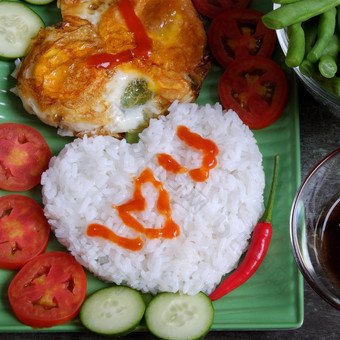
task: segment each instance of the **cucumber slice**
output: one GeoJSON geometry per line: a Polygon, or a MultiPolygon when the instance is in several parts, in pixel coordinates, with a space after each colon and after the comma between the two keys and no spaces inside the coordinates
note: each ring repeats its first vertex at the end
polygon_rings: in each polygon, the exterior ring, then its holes
{"type": "Polygon", "coordinates": [[[125,335],[135,329],[139,324],[145,312],[145,303],[141,293],[131,288],[123,286],[114,286],[97,290],[85,300],[80,310],[80,320],[85,327],[91,331],[101,335],[112,336],[120,336],[125,335]]]}
{"type": "Polygon", "coordinates": [[[201,292],[193,296],[187,295],[183,295],[172,293],[162,293],[158,295],[151,301],[146,309],[145,316],[146,325],[151,333],[158,338],[172,340],[185,340],[200,339],[209,332],[214,318],[214,311],[212,303],[208,296],[201,292]]]}
{"type": "Polygon", "coordinates": [[[33,37],[35,37],[40,29],[46,27],[41,17],[26,5],[18,2],[0,1],[0,57],[4,59],[13,59],[22,57],[27,53],[33,37]]]}
{"type": "Polygon", "coordinates": [[[24,0],[28,3],[35,5],[45,5],[53,2],[54,1],[56,0],[24,0]]]}

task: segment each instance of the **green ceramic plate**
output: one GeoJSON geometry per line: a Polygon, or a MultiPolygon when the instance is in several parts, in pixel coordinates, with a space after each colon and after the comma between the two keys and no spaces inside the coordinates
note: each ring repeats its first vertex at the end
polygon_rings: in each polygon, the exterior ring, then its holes
{"type": "MultiPolygon", "coordinates": [[[[212,330],[239,330],[288,329],[300,327],[303,321],[303,282],[295,263],[291,250],[289,232],[289,219],[291,204],[300,182],[300,151],[298,109],[296,80],[291,70],[285,69],[290,82],[290,96],[288,104],[282,117],[268,128],[254,132],[263,156],[263,163],[267,179],[265,194],[265,200],[268,195],[273,165],[273,156],[278,152],[281,156],[279,181],[277,190],[276,203],[273,219],[273,236],[268,253],[262,265],[252,278],[239,288],[223,298],[214,302],[215,312],[215,317],[212,330]]],[[[15,81],[11,76],[14,66],[13,62],[0,61],[0,123],[7,122],[14,122],[28,124],[34,127],[41,132],[49,144],[53,154],[57,154],[65,144],[70,141],[57,135],[56,130],[43,124],[33,116],[26,113],[20,101],[10,90],[15,85],[15,81]]],[[[0,332],[18,332],[33,331],[30,327],[21,324],[13,315],[7,299],[7,288],[16,271],[0,270],[0,332]]],[[[222,69],[215,64],[205,82],[198,100],[198,104],[213,103],[219,100],[217,92],[217,83],[222,73],[222,69]]],[[[30,6],[40,14],[47,25],[60,21],[61,17],[55,2],[46,6],[30,6]]],[[[72,322],[43,331],[79,331],[83,329],[77,317],[72,322]]],[[[88,273],[88,294],[106,285],[88,273]]],[[[270,10],[271,1],[253,0],[250,6],[264,12],[270,10]]],[[[41,203],[40,186],[24,193],[41,203]]],[[[52,236],[49,244],[48,251],[62,248],[52,236]]],[[[278,47],[273,58],[284,67],[283,57],[278,47]]],[[[0,190],[0,195],[9,194],[0,190]]]]}

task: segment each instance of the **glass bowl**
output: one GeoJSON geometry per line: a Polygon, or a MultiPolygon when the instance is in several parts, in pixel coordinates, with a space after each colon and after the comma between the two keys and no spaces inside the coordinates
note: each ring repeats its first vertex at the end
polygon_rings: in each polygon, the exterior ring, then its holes
{"type": "MultiPolygon", "coordinates": [[[[296,74],[306,89],[319,103],[328,108],[328,110],[340,118],[340,97],[333,93],[329,91],[321,85],[321,79],[318,83],[314,78],[308,77],[304,75],[300,72],[297,66],[294,70],[296,74]]],[[[288,44],[288,39],[286,29],[276,30],[278,40],[281,48],[285,56],[287,54],[288,44]]],[[[281,6],[274,3],[273,8],[275,9],[281,6]]]]}
{"type": "Polygon", "coordinates": [[[298,267],[306,280],[309,284],[323,299],[336,308],[340,310],[340,211],[340,147],[323,159],[311,172],[302,183],[294,199],[291,211],[290,220],[290,236],[293,253],[298,267]]]}

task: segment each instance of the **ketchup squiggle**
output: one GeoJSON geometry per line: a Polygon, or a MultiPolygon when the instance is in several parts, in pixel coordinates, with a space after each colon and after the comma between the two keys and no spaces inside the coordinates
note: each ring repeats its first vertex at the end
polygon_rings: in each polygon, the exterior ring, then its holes
{"type": "MultiPolygon", "coordinates": [[[[162,183],[156,180],[151,170],[147,167],[139,176],[134,178],[134,189],[133,196],[130,200],[123,204],[118,206],[112,206],[113,209],[117,209],[119,216],[124,223],[126,225],[139,233],[143,234],[150,239],[160,238],[161,237],[171,239],[180,236],[180,227],[172,220],[169,194],[164,188],[162,183]],[[146,207],[146,202],[142,192],[142,186],[149,181],[158,192],[157,207],[158,212],[165,217],[165,222],[163,228],[148,228],[143,226],[131,213],[144,211],[146,207]]],[[[201,167],[189,171],[190,177],[194,180],[200,182],[207,180],[211,170],[217,165],[217,161],[216,157],[219,151],[217,145],[209,139],[205,139],[198,134],[191,132],[186,126],[178,126],[177,131],[177,136],[190,147],[194,148],[203,154],[202,163],[201,167]]],[[[87,235],[91,237],[101,237],[117,244],[123,248],[135,251],[140,250],[143,246],[143,241],[138,237],[134,239],[119,236],[110,229],[105,226],[95,223],[89,225],[87,229],[87,235]]],[[[187,172],[187,168],[183,167],[170,155],[163,153],[157,155],[158,162],[163,168],[176,174],[181,174],[187,172]]]]}
{"type": "Polygon", "coordinates": [[[122,63],[131,61],[135,57],[145,60],[150,56],[152,47],[152,39],[148,36],[144,26],[139,18],[135,13],[133,5],[130,0],[121,0],[118,6],[120,13],[121,13],[130,32],[132,32],[135,38],[136,46],[134,49],[121,52],[117,54],[103,53],[95,54],[87,58],[87,64],[91,66],[95,66],[97,68],[114,68],[122,63]]]}

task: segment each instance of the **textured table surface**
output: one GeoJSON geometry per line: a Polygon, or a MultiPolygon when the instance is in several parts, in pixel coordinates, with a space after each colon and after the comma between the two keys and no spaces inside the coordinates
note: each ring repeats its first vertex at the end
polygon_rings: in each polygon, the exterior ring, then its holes
{"type": "MultiPolygon", "coordinates": [[[[301,178],[303,179],[312,170],[313,166],[329,153],[340,146],[340,118],[336,117],[328,110],[319,104],[304,89],[299,83],[299,107],[301,139],[301,178]]],[[[305,282],[304,287],[304,322],[301,328],[293,330],[275,331],[246,331],[238,332],[234,331],[222,332],[210,332],[205,338],[206,340],[237,339],[340,339],[340,312],[324,302],[305,282]]],[[[102,338],[90,333],[65,334],[63,333],[36,333],[35,332],[22,334],[0,334],[0,339],[31,340],[60,339],[67,340],[76,337],[79,339],[100,339],[102,338]]],[[[147,333],[133,333],[123,338],[127,340],[138,339],[155,339],[147,333]]]]}

